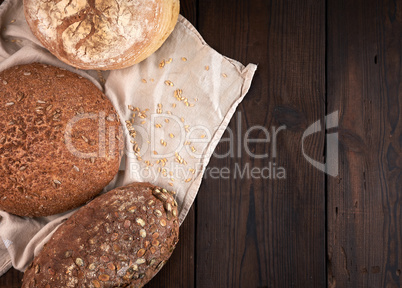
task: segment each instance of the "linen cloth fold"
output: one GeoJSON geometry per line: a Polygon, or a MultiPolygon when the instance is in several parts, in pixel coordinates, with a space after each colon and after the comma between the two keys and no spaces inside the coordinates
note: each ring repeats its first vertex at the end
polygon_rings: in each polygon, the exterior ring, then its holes
{"type": "MultiPolygon", "coordinates": [[[[183,222],[197,194],[206,167],[236,108],[249,90],[256,68],[255,64],[250,64],[246,67],[236,61],[223,56],[207,45],[198,32],[184,17],[180,16],[174,31],[161,48],[146,60],[129,68],[104,72],[79,70],[60,61],[46,50],[30,31],[24,16],[22,0],[6,0],[0,7],[0,23],[1,27],[0,48],[0,71],[16,65],[37,62],[53,65],[75,72],[91,80],[111,101],[119,114],[124,130],[125,151],[119,173],[103,192],[137,181],[146,181],[176,192],[176,200],[179,206],[179,220],[183,222]],[[129,119],[136,131],[136,135],[132,136],[124,125],[129,119]]],[[[47,217],[33,218],[19,217],[0,210],[0,276],[12,266],[23,272],[53,233],[75,210],[47,217]]]]}

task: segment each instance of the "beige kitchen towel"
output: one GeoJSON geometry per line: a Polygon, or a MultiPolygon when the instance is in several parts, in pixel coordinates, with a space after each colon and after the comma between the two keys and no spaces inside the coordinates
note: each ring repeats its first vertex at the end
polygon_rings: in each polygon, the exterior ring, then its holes
{"type": "MultiPolygon", "coordinates": [[[[104,72],[78,70],[63,63],[49,53],[32,34],[25,20],[21,0],[6,0],[0,7],[1,34],[0,41],[0,71],[15,65],[37,62],[58,66],[77,73],[89,79],[105,92],[117,110],[125,127],[125,153],[119,173],[103,192],[136,181],[146,181],[175,191],[180,210],[179,219],[183,222],[197,194],[204,172],[213,152],[237,107],[249,89],[256,67],[253,63],[245,67],[237,61],[226,58],[208,46],[193,26],[184,18],[180,16],[175,30],[162,47],[153,55],[141,63],[125,69],[104,72]],[[126,121],[136,130],[136,135],[130,133],[126,126],[126,121]]],[[[0,275],[4,273],[12,266],[19,270],[24,271],[58,226],[70,216],[74,211],[48,217],[30,219],[16,216],[0,211],[0,275]]]]}

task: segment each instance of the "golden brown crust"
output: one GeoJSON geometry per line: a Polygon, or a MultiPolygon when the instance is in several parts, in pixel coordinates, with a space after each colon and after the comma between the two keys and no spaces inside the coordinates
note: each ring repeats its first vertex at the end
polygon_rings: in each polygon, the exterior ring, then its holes
{"type": "Polygon", "coordinates": [[[24,10],[27,21],[33,33],[50,52],[69,65],[82,69],[90,69],[105,70],[125,68],[141,61],[148,57],[161,46],[173,30],[179,16],[179,0],[101,0],[97,1],[91,0],[24,0],[24,10]]]}
{"type": "Polygon", "coordinates": [[[0,180],[0,209],[21,216],[45,216],[60,213],[77,207],[85,203],[98,194],[113,178],[118,170],[120,159],[120,152],[123,142],[115,139],[114,134],[118,137],[121,127],[117,114],[111,103],[97,87],[89,81],[74,73],[51,66],[36,63],[25,65],[15,66],[0,73],[0,180]]]}
{"type": "Polygon", "coordinates": [[[152,42],[152,43],[146,51],[144,48],[144,52],[139,56],[135,58],[128,60],[128,62],[135,64],[140,62],[144,60],[160,48],[170,35],[173,31],[177,22],[180,9],[180,0],[172,0],[170,8],[171,8],[171,13],[166,13],[164,19],[165,24],[162,24],[162,27],[166,25],[166,29],[161,30],[159,37],[155,37],[152,42]]]}
{"type": "Polygon", "coordinates": [[[155,187],[148,183],[134,183],[124,187],[118,188],[100,196],[82,208],[61,225],[24,274],[22,288],[49,287],[56,288],[67,287],[142,287],[159,271],[170,256],[178,241],[179,227],[177,216],[177,205],[172,196],[166,190],[155,187]]]}

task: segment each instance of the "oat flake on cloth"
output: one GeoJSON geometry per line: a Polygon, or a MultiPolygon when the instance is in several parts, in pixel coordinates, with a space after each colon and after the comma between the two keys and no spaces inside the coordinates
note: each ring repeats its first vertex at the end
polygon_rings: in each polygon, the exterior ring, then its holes
{"type": "MultiPolygon", "coordinates": [[[[196,30],[184,17],[180,16],[175,30],[162,47],[153,55],[141,63],[125,69],[103,72],[78,70],[63,63],[49,53],[32,34],[25,20],[22,4],[22,0],[6,0],[0,7],[1,34],[0,43],[0,71],[15,65],[36,62],[54,65],[74,72],[88,78],[104,91],[118,112],[124,126],[126,148],[119,174],[115,178],[104,190],[104,192],[135,181],[146,181],[175,191],[180,210],[179,219],[183,222],[195,198],[202,180],[203,173],[213,152],[237,107],[248,91],[257,66],[251,63],[246,67],[236,61],[224,57],[207,45],[196,30]],[[125,121],[132,119],[133,113],[137,114],[132,125],[136,132],[135,138],[127,129],[125,121]]],[[[76,211],[70,211],[62,214],[34,219],[19,217],[0,211],[0,276],[12,266],[23,272],[61,223],[76,211]]]]}

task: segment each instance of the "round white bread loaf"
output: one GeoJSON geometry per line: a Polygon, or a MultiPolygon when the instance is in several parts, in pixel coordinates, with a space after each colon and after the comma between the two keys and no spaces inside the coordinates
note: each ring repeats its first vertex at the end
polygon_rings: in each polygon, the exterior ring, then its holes
{"type": "Polygon", "coordinates": [[[24,0],[25,17],[33,33],[50,52],[69,65],[82,69],[108,70],[124,68],[142,61],[156,51],[164,42],[173,30],[177,21],[179,12],[179,0],[72,0],[24,0]]]}

